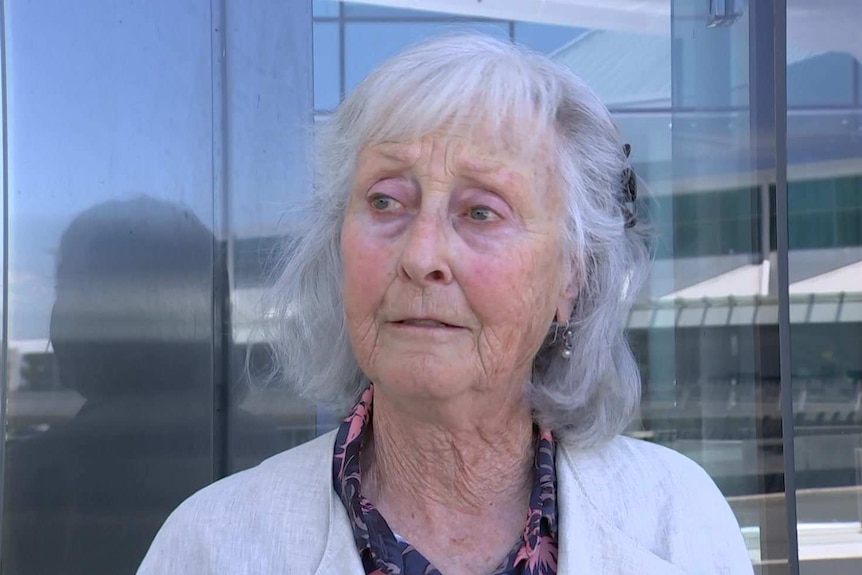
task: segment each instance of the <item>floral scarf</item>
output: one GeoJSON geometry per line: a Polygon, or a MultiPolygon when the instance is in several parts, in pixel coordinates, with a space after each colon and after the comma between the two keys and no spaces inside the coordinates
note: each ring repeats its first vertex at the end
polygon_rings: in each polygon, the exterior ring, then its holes
{"type": "MultiPolygon", "coordinates": [[[[333,484],[346,509],[352,525],[356,543],[367,575],[442,575],[410,543],[395,536],[382,516],[361,493],[360,453],[367,424],[370,420],[373,389],[370,385],[338,429],[333,455],[333,484]]],[[[492,575],[555,575],[557,571],[557,526],[555,447],[551,432],[543,430],[539,433],[536,447],[534,479],[530,497],[530,507],[522,537],[492,575]]]]}

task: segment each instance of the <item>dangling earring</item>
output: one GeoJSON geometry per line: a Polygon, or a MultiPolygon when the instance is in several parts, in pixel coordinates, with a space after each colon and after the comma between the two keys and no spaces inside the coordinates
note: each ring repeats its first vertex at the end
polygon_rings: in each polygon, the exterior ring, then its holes
{"type": "Polygon", "coordinates": [[[574,331],[567,320],[562,336],[562,345],[561,356],[565,359],[570,359],[573,354],[573,347],[574,331]]]}

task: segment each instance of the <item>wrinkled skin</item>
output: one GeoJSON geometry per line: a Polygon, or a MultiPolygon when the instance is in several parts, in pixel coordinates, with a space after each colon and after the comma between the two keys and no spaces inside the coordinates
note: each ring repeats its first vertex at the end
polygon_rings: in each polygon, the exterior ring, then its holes
{"type": "Polygon", "coordinates": [[[494,395],[516,397],[530,372],[531,362],[554,316],[568,317],[573,290],[563,252],[561,232],[564,203],[551,175],[550,153],[541,145],[532,153],[516,153],[513,146],[493,145],[469,134],[429,135],[417,141],[379,144],[362,149],[342,231],[341,247],[344,266],[344,299],[350,337],[358,362],[377,387],[401,397],[442,401],[471,393],[491,402],[494,395]],[[413,321],[425,319],[447,324],[413,321]]]}

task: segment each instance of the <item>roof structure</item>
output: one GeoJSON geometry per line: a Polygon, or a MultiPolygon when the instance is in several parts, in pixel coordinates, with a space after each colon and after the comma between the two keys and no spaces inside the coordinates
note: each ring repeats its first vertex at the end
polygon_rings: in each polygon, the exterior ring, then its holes
{"type": "MultiPolygon", "coordinates": [[[[639,33],[623,30],[591,30],[582,34],[549,56],[566,65],[582,78],[599,96],[609,108],[670,109],[672,104],[672,67],[671,38],[667,35],[639,33]]],[[[788,66],[792,66],[827,52],[788,45],[787,54],[788,66]]]]}
{"type": "Polygon", "coordinates": [[[833,294],[862,292],[862,260],[791,284],[788,291],[792,294],[833,294]]]}

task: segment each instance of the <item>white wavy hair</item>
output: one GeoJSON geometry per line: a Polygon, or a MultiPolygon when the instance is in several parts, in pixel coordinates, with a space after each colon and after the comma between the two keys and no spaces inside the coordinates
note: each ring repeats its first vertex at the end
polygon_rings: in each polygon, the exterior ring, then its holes
{"type": "Polygon", "coordinates": [[[537,422],[568,442],[584,446],[600,443],[623,431],[637,411],[640,395],[639,371],[624,334],[624,320],[649,266],[649,246],[641,223],[627,229],[622,178],[628,163],[616,128],[607,109],[576,74],[539,53],[483,35],[464,33],[435,38],[411,47],[377,67],[316,130],[316,184],[302,225],[286,240],[268,306],[276,319],[271,337],[276,369],[301,395],[316,402],[344,408],[354,402],[369,383],[357,364],[348,338],[342,296],[341,227],[361,148],[382,141],[407,141],[455,125],[469,124],[530,146],[542,140],[555,142],[557,178],[567,200],[567,220],[562,233],[574,264],[573,273],[579,289],[570,324],[574,329],[574,351],[570,360],[560,356],[561,326],[554,322],[536,358],[526,394],[537,422]]]}

